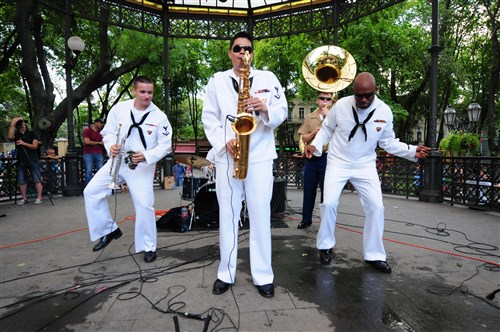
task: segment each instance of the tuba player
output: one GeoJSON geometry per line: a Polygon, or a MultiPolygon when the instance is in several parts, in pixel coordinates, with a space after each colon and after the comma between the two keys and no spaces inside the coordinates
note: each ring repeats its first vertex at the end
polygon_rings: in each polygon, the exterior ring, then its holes
{"type": "MultiPolygon", "coordinates": [[[[301,229],[308,228],[312,223],[312,216],[316,198],[317,189],[319,184],[321,195],[321,202],[323,202],[323,187],[327,158],[327,146],[325,146],[322,156],[306,159],[304,169],[304,183],[303,202],[302,219],[296,228],[301,229]]],[[[302,125],[298,131],[303,144],[307,145],[313,140],[320,129],[322,121],[325,119],[333,104],[334,100],[334,95],[329,92],[320,92],[316,100],[317,109],[306,116],[302,125]]]]}

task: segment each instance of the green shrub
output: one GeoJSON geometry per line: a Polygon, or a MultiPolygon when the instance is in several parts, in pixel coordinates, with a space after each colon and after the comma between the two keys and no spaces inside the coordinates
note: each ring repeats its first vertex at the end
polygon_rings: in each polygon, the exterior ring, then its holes
{"type": "Polygon", "coordinates": [[[454,131],[449,135],[441,140],[439,147],[440,150],[444,152],[445,155],[458,156],[472,156],[476,155],[480,148],[480,139],[478,135],[470,133],[463,131],[454,131]]]}

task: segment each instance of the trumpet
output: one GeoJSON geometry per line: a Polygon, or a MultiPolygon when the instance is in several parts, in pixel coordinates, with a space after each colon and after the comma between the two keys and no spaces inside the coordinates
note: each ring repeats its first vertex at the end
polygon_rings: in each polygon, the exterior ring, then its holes
{"type": "MultiPolygon", "coordinates": [[[[120,152],[117,156],[113,157],[112,166],[114,161],[116,166],[109,171],[111,172],[112,170],[112,179],[109,185],[108,186],[109,189],[115,190],[121,188],[117,185],[117,181],[122,159],[121,152],[121,148],[120,148],[120,152]],[[115,158],[119,159],[115,162],[115,158]]],[[[126,137],[123,137],[120,143],[120,147],[122,147],[123,147],[125,143],[126,137]]]]}
{"type": "Polygon", "coordinates": [[[119,138],[122,124],[119,124],[118,132],[117,135],[116,144],[120,143],[120,151],[118,155],[113,157],[112,160],[110,168],[110,174],[112,177],[110,184],[106,187],[113,190],[119,189],[119,186],[117,185],[117,181],[122,158],[121,155],[121,149],[124,147],[126,136],[122,138],[121,143],[119,138]]]}

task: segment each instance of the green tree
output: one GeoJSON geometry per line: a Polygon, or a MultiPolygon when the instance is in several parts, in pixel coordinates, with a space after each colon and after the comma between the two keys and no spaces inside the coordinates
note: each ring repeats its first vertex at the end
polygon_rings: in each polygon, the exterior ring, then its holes
{"type": "MultiPolygon", "coordinates": [[[[19,39],[20,57],[20,73],[27,83],[27,94],[31,103],[28,107],[34,129],[39,132],[42,142],[45,146],[51,145],[59,128],[66,119],[67,115],[67,100],[63,99],[59,104],[55,104],[54,84],[50,71],[50,63],[60,69],[63,57],[57,55],[64,50],[64,34],[61,30],[64,26],[63,17],[52,11],[36,5],[36,0],[15,0],[15,8],[6,6],[5,10],[11,10],[15,12],[14,21],[16,34],[19,39]]],[[[146,54],[136,58],[124,58],[124,61],[113,67],[113,50],[108,32],[108,27],[106,23],[92,24],[88,22],[81,22],[75,21],[72,30],[75,34],[80,31],[88,33],[85,37],[89,45],[99,45],[98,51],[99,57],[97,62],[91,62],[90,53],[83,53],[78,65],[91,68],[89,73],[80,81],[75,78],[74,99],[75,108],[94,91],[98,88],[114,81],[122,75],[133,71],[149,61],[146,54]],[[86,26],[84,30],[79,24],[86,26]],[[91,31],[97,32],[91,35],[91,31]]],[[[109,15],[109,11],[103,10],[100,18],[102,22],[106,22],[109,15]]]]}

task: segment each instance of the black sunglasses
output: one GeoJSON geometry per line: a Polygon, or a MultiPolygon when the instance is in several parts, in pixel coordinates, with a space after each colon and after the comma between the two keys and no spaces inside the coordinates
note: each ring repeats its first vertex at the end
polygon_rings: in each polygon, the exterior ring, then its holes
{"type": "Polygon", "coordinates": [[[319,100],[326,101],[330,101],[333,99],[329,97],[318,97],[319,100]]]}
{"type": "Polygon", "coordinates": [[[373,95],[374,97],[375,91],[372,92],[364,94],[356,94],[355,92],[354,97],[357,99],[361,99],[365,98],[368,99],[372,97],[373,95]]]}
{"type": "Polygon", "coordinates": [[[233,45],[232,51],[235,53],[239,53],[242,49],[249,52],[249,53],[253,53],[253,48],[251,46],[241,45],[235,45],[234,47],[233,45]]]}

